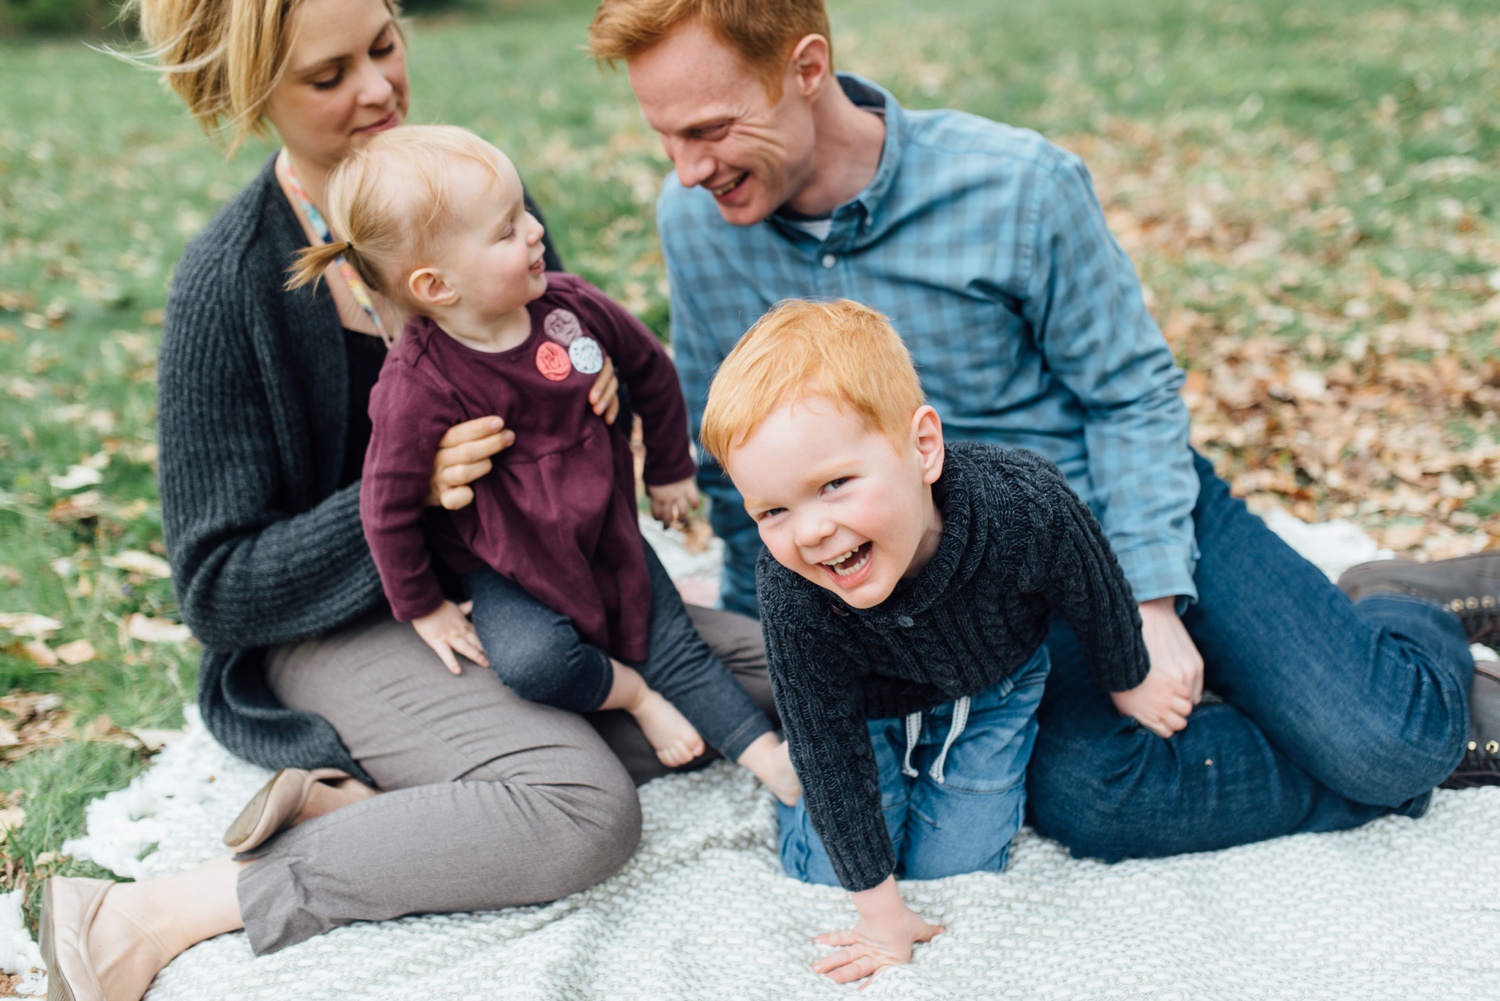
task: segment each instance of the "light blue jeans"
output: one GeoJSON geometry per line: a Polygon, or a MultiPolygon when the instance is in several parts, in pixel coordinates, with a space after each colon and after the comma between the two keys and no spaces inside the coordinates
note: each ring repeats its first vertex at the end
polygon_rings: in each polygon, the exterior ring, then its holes
{"type": "MultiPolygon", "coordinates": [[[[1002,871],[1007,865],[1011,840],[1022,824],[1026,804],[1025,775],[1037,734],[1036,714],[1049,668],[1048,650],[1045,646],[1011,676],[970,698],[966,725],[943,754],[954,719],[955,704],[949,703],[921,713],[920,733],[909,757],[914,776],[904,770],[909,745],[905,718],[873,719],[867,723],[879,773],[884,820],[897,858],[897,875],[907,879],[931,879],[977,871],[1002,871]]],[[[800,800],[793,808],[778,804],[781,861],[788,875],[809,883],[839,885],[822,842],[800,800]]]]}

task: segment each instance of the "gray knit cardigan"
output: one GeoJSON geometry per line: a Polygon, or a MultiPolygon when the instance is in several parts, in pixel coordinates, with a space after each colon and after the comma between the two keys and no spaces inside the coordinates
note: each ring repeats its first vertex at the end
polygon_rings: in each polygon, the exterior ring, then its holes
{"type": "MultiPolygon", "coordinates": [[[[282,288],[293,255],[307,240],[267,161],[260,174],[187,246],[169,290],[158,367],[159,482],[164,533],[181,615],[205,649],[198,676],[198,701],[205,725],[227,749],[263,767],[338,767],[368,781],[326,719],[280,706],[265,684],[263,661],[266,648],[327,634],[384,605],[381,585],[361,528],[358,482],[338,489],[347,427],[348,381],[344,336],[335,305],[324,282],[289,293],[282,288]]],[[[549,268],[562,269],[549,249],[549,268]]]]}

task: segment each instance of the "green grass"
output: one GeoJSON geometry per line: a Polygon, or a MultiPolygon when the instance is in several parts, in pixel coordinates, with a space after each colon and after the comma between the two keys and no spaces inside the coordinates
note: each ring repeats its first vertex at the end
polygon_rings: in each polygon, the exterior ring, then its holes
{"type": "MultiPolygon", "coordinates": [[[[1500,235],[1500,17],[1491,0],[1398,3],[1187,0],[957,0],[936,11],[890,0],[840,0],[833,7],[838,64],[881,80],[912,108],[954,106],[1043,131],[1087,155],[1162,318],[1198,313],[1203,341],[1176,341],[1186,367],[1204,365],[1221,346],[1268,335],[1301,348],[1314,334],[1336,352],[1360,338],[1423,363],[1447,351],[1476,371],[1495,356],[1500,235]],[[1386,329],[1430,321],[1444,327],[1448,346],[1404,345],[1386,329]],[[1207,206],[1223,235],[1201,240],[1190,232],[1196,205],[1207,206]],[[1281,240],[1274,251],[1247,253],[1258,233],[1281,240]]],[[[74,43],[0,44],[0,569],[0,612],[38,611],[63,623],[51,644],[89,639],[100,659],[71,667],[40,668],[0,631],[0,690],[57,693],[78,725],[105,714],[119,727],[178,726],[197,654],[191,646],[147,645],[124,635],[129,616],[176,617],[169,583],[107,566],[106,558],[127,550],[162,552],[154,473],[154,360],[165,288],[184,242],[256,170],[271,147],[257,141],[228,163],[151,75],[74,43]],[[101,467],[96,502],[83,518],[66,515],[70,491],[49,482],[85,459],[101,467]]],[[[666,163],[632,103],[623,73],[598,72],[580,52],[592,3],[530,0],[415,24],[412,35],[413,120],[466,124],[509,150],[523,170],[567,262],[669,336],[665,289],[651,209],[666,163]]],[[[25,872],[79,829],[84,801],[128,781],[145,759],[121,745],[73,740],[14,760],[0,775],[0,790],[24,788],[28,822],[0,846],[25,872]]],[[[1442,404],[1434,418],[1449,449],[1500,438],[1493,411],[1442,404]]],[[[1497,490],[1483,482],[1466,510],[1474,520],[1500,517],[1497,490]]],[[[1290,466],[1290,452],[1270,444],[1264,462],[1290,466]]],[[[1352,512],[1356,499],[1333,499],[1319,514],[1352,512]]]]}

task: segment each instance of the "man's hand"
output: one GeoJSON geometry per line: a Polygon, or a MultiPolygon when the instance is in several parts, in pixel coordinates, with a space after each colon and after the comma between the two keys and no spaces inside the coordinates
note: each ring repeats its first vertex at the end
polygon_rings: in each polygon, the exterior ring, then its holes
{"type": "Polygon", "coordinates": [[[619,384],[612,361],[606,354],[603,367],[591,388],[588,399],[593,412],[603,418],[606,424],[612,425],[617,417],[620,406],[618,395],[619,384]]]}
{"type": "Polygon", "coordinates": [[[434,612],[413,620],[412,624],[425,643],[436,652],[451,673],[456,675],[462,673],[454,652],[482,666],[490,666],[476,633],[466,615],[471,603],[460,606],[445,599],[434,612]]]}
{"type": "Polygon", "coordinates": [[[470,420],[451,427],[440,440],[425,502],[427,506],[441,506],[448,510],[458,510],[472,502],[474,494],[470,484],[492,470],[491,458],[514,443],[514,432],[507,430],[499,417],[483,417],[470,420]]]}
{"type": "Polygon", "coordinates": [[[872,976],[884,967],[910,963],[913,943],[928,941],[944,931],[944,927],[930,924],[908,908],[901,899],[893,875],[878,886],[866,891],[851,894],[860,918],[853,929],[822,934],[815,938],[816,943],[844,948],[819,959],[812,966],[813,971],[842,984],[872,976]]]}
{"type": "Polygon", "coordinates": [[[699,503],[699,496],[694,479],[692,477],[674,483],[657,486],[647,486],[647,492],[650,499],[652,516],[668,528],[679,521],[686,522],[689,516],[699,503]]]}
{"type": "Polygon", "coordinates": [[[1202,697],[1203,679],[1203,660],[1175,610],[1175,597],[1168,596],[1139,604],[1143,636],[1150,662],[1147,678],[1135,689],[1110,694],[1118,711],[1133,718],[1160,737],[1166,738],[1187,727],[1187,718],[1202,697]]]}

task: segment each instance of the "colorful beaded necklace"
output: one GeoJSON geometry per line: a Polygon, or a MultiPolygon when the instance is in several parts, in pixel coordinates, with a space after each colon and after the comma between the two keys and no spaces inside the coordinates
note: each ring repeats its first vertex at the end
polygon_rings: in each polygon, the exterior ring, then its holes
{"type": "MultiPolygon", "coordinates": [[[[326,222],[301,185],[284,147],[277,158],[276,170],[296,196],[311,226],[325,244],[332,242],[331,232],[326,222]]],[[[391,346],[393,342],[374,304],[369,291],[345,256],[341,254],[334,260],[351,295],[369,318],[387,347],[391,346]]]]}

